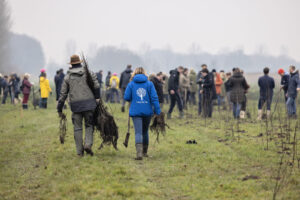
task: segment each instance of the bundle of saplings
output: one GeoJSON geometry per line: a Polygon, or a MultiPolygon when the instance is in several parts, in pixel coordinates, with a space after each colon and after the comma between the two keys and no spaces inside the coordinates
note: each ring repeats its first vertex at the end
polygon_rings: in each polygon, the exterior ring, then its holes
{"type": "Polygon", "coordinates": [[[59,132],[59,136],[61,144],[64,144],[66,134],[67,130],[67,118],[65,114],[63,112],[60,116],[60,121],[59,132]]]}
{"type": "Polygon", "coordinates": [[[153,120],[152,118],[152,123],[150,127],[150,129],[151,131],[156,133],[156,141],[159,142],[159,136],[160,134],[165,135],[166,130],[166,126],[168,129],[169,127],[165,122],[165,113],[161,112],[161,114],[159,115],[154,115],[153,120]]]}
{"type": "MultiPolygon", "coordinates": [[[[118,133],[118,128],[112,115],[108,112],[106,107],[104,105],[103,101],[100,99],[94,113],[94,125],[96,129],[100,132],[100,137],[102,140],[102,142],[99,148],[100,150],[105,144],[109,145],[112,144],[115,149],[117,150],[118,133]]],[[[87,74],[86,73],[87,82],[89,86],[93,92],[95,91],[94,84],[91,74],[89,70],[88,65],[86,58],[82,55],[83,60],[84,68],[87,74]]]]}

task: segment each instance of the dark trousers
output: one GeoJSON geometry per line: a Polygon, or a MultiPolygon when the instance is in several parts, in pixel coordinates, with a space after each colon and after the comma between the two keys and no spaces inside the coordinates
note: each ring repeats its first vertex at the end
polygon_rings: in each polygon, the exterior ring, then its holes
{"type": "Polygon", "coordinates": [[[120,98],[118,89],[114,88],[111,88],[110,91],[110,96],[111,94],[110,98],[111,96],[111,101],[109,102],[114,103],[115,103],[115,98],[114,98],[116,94],[117,101],[116,99],[117,103],[120,103],[120,98]]]}
{"type": "Polygon", "coordinates": [[[2,104],[5,104],[6,102],[7,97],[9,92],[8,91],[4,91],[2,102],[2,104]]]}
{"type": "Polygon", "coordinates": [[[72,122],[74,126],[74,137],[76,146],[77,154],[82,154],[83,150],[83,146],[85,146],[89,148],[91,148],[93,144],[93,134],[94,130],[93,125],[93,111],[84,111],[86,112],[74,113],[72,115],[72,122]],[[83,127],[82,123],[84,119],[85,131],[85,141],[83,145],[83,127]]]}
{"type": "Polygon", "coordinates": [[[170,94],[170,98],[171,102],[170,107],[168,113],[170,114],[172,113],[176,103],[177,101],[178,108],[181,113],[183,109],[183,107],[182,102],[180,96],[178,92],[176,92],[172,95],[173,94],[170,94]]]}
{"type": "Polygon", "coordinates": [[[203,103],[202,97],[202,93],[201,95],[200,91],[197,92],[199,92],[198,99],[198,114],[201,114],[202,110],[202,101],[203,103]]]}
{"type": "Polygon", "coordinates": [[[124,107],[126,103],[125,98],[124,100],[124,96],[126,88],[121,88],[122,102],[122,106],[124,107]]]}
{"type": "Polygon", "coordinates": [[[213,100],[211,98],[207,97],[204,96],[203,98],[203,102],[202,106],[203,104],[204,117],[212,118],[210,117],[212,117],[213,107],[213,100]]]}
{"type": "Polygon", "coordinates": [[[105,96],[105,100],[106,104],[110,99],[110,97],[111,95],[110,96],[111,93],[111,92],[109,88],[106,88],[105,96]]]}
{"type": "Polygon", "coordinates": [[[270,110],[271,109],[272,97],[268,98],[266,98],[260,97],[259,100],[258,104],[258,108],[260,111],[266,102],[267,104],[267,110],[270,110]]]}
{"type": "Polygon", "coordinates": [[[45,109],[47,108],[47,98],[40,98],[39,107],[45,109]]]}

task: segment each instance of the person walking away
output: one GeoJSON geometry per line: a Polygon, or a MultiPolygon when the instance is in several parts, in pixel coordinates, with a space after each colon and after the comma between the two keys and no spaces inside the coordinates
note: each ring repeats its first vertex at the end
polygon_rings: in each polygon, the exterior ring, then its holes
{"type": "Polygon", "coordinates": [[[168,89],[170,97],[170,101],[171,101],[169,110],[167,116],[168,119],[171,119],[171,115],[175,106],[176,102],[177,103],[180,114],[179,117],[182,118],[184,117],[182,101],[180,97],[179,90],[179,77],[180,73],[182,73],[184,69],[182,66],[177,67],[179,68],[170,71],[170,75],[168,83],[168,89]]]}
{"type": "Polygon", "coordinates": [[[40,78],[40,93],[41,97],[40,104],[40,108],[47,109],[47,102],[49,95],[52,91],[50,86],[49,81],[46,77],[46,72],[42,72],[40,78]]]}
{"type": "Polygon", "coordinates": [[[3,95],[2,104],[5,104],[6,102],[7,97],[9,93],[9,77],[6,75],[5,74],[3,81],[2,79],[2,83],[3,95]]]}
{"type": "Polygon", "coordinates": [[[25,73],[22,83],[21,90],[23,94],[23,96],[22,105],[23,109],[28,109],[28,102],[31,89],[32,85],[29,81],[30,75],[27,73],[25,73]]]}
{"type": "Polygon", "coordinates": [[[242,75],[239,68],[235,68],[233,76],[230,79],[229,85],[231,89],[230,94],[230,99],[233,105],[233,115],[235,119],[239,118],[240,116],[241,103],[245,101],[245,90],[249,89],[248,88],[248,85],[245,78],[242,75]]]}
{"type": "Polygon", "coordinates": [[[212,72],[214,76],[215,87],[216,89],[217,101],[218,109],[220,109],[221,104],[222,100],[221,95],[221,88],[223,84],[223,82],[219,73],[218,74],[214,68],[212,71],[212,72]]]}
{"type": "Polygon", "coordinates": [[[286,105],[287,107],[288,117],[291,118],[297,119],[296,104],[297,93],[300,89],[299,80],[299,73],[297,69],[296,71],[295,65],[294,67],[293,65],[289,67],[290,77],[288,85],[288,90],[286,95],[288,99],[287,100],[286,105]]]}
{"type": "Polygon", "coordinates": [[[135,133],[136,155],[136,160],[142,160],[143,156],[148,158],[149,134],[149,127],[152,115],[155,113],[156,115],[160,115],[161,111],[160,109],[158,97],[154,86],[152,82],[148,80],[145,71],[142,67],[138,67],[134,72],[132,76],[132,81],[128,85],[125,91],[124,99],[130,103],[129,115],[132,119],[134,124],[135,133]],[[152,111],[154,107],[154,112],[152,111]]]}
{"type": "Polygon", "coordinates": [[[103,76],[103,70],[101,70],[97,73],[96,74],[99,85],[99,89],[100,99],[102,97],[102,93],[101,92],[103,81],[102,82],[103,76]]]}
{"type": "Polygon", "coordinates": [[[130,81],[132,71],[132,67],[131,65],[127,65],[127,67],[121,74],[119,85],[120,91],[121,89],[122,101],[122,106],[121,111],[124,112],[125,112],[125,104],[126,102],[124,98],[124,94],[127,86],[130,81]]]}
{"type": "Polygon", "coordinates": [[[183,108],[187,109],[187,107],[188,95],[190,86],[190,82],[188,74],[188,70],[186,67],[180,75],[179,78],[179,88],[180,94],[183,104],[183,108]]]}
{"type": "Polygon", "coordinates": [[[15,73],[11,76],[13,77],[12,81],[12,85],[14,93],[14,103],[19,103],[21,101],[19,97],[20,92],[20,88],[21,84],[20,81],[20,77],[16,75],[18,74],[15,73]]]}
{"type": "Polygon", "coordinates": [[[115,100],[114,96],[116,95],[117,103],[120,103],[119,88],[119,81],[120,83],[118,76],[117,78],[117,73],[113,73],[113,74],[110,79],[110,91],[111,99],[111,103],[115,103],[115,100]]]}
{"type": "Polygon", "coordinates": [[[190,91],[189,100],[191,101],[189,101],[192,105],[196,105],[196,99],[197,85],[197,81],[196,72],[192,69],[191,68],[189,76],[190,84],[190,91]]]}
{"type": "Polygon", "coordinates": [[[107,103],[110,99],[111,95],[109,94],[111,93],[110,90],[110,83],[111,73],[109,70],[105,80],[105,85],[106,89],[105,94],[106,95],[105,102],[107,103]]]}
{"type": "Polygon", "coordinates": [[[265,67],[263,71],[264,72],[264,76],[260,77],[258,81],[258,85],[260,89],[260,95],[258,105],[258,120],[261,120],[263,111],[262,110],[264,105],[266,104],[267,108],[267,117],[271,116],[270,115],[271,106],[273,94],[273,91],[275,87],[275,83],[273,78],[268,75],[269,73],[269,68],[267,67],[265,67]]]}
{"type": "Polygon", "coordinates": [[[65,75],[63,71],[63,69],[61,69],[57,71],[57,76],[56,74],[55,79],[56,95],[56,100],[57,102],[59,98],[62,85],[65,75]]]}
{"type": "Polygon", "coordinates": [[[164,101],[163,101],[164,103],[169,104],[169,100],[168,85],[168,75],[164,74],[163,77],[163,91],[164,101]]]}
{"type": "Polygon", "coordinates": [[[226,101],[229,109],[232,110],[232,103],[230,99],[230,95],[231,89],[230,84],[231,72],[227,72],[226,75],[226,80],[224,84],[225,88],[226,96],[226,101]]]}
{"type": "Polygon", "coordinates": [[[92,146],[93,144],[93,135],[94,131],[93,122],[94,118],[93,117],[96,106],[100,99],[100,93],[99,84],[96,75],[92,72],[90,72],[93,81],[94,87],[94,91],[90,88],[87,82],[87,71],[83,68],[82,63],[78,55],[73,55],[70,59],[70,63],[71,67],[68,71],[65,77],[63,82],[60,96],[57,107],[57,111],[60,117],[62,114],[62,110],[66,99],[69,95],[69,102],[72,113],[72,120],[74,128],[74,136],[76,147],[76,151],[78,156],[82,157],[84,155],[84,151],[92,156],[93,156],[92,146]],[[85,141],[83,145],[83,130],[82,125],[84,119],[85,127],[85,141]]]}
{"type": "Polygon", "coordinates": [[[162,108],[162,106],[164,101],[163,94],[163,84],[162,82],[163,74],[164,73],[160,72],[155,75],[157,76],[152,77],[150,81],[152,82],[155,88],[158,98],[159,102],[162,108]]]}
{"type": "Polygon", "coordinates": [[[280,68],[278,71],[278,73],[281,77],[281,85],[280,90],[281,88],[284,92],[285,101],[286,103],[288,98],[287,97],[288,87],[290,76],[288,73],[285,73],[284,69],[280,68]]]}
{"type": "Polygon", "coordinates": [[[212,116],[213,97],[213,86],[214,88],[213,80],[213,76],[210,76],[207,68],[204,68],[201,73],[202,73],[202,82],[201,86],[202,90],[199,92],[202,94],[203,106],[203,116],[206,118],[211,118],[212,116]]]}

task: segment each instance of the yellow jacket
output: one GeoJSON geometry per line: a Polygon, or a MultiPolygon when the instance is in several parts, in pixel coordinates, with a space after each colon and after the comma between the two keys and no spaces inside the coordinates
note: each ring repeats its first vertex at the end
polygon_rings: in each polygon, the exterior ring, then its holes
{"type": "Polygon", "coordinates": [[[49,80],[44,77],[40,77],[40,88],[41,98],[47,98],[49,97],[49,93],[52,91],[50,87],[49,80]]]}
{"type": "Polygon", "coordinates": [[[111,75],[110,82],[110,87],[113,88],[119,89],[119,81],[120,81],[118,77],[113,75],[112,77],[111,75]],[[113,84],[113,80],[115,80],[116,85],[117,86],[113,87],[112,82],[113,84]]]}

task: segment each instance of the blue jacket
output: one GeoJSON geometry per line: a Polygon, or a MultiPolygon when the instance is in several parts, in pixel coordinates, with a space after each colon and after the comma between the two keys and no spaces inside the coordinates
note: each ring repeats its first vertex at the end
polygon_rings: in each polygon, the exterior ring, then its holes
{"type": "Polygon", "coordinates": [[[272,100],[273,94],[273,90],[275,87],[275,83],[273,78],[267,75],[263,75],[265,76],[260,77],[258,81],[258,84],[260,88],[260,98],[266,99],[270,99],[271,98],[272,100]]]}
{"type": "Polygon", "coordinates": [[[291,73],[288,86],[288,92],[287,90],[288,97],[296,98],[297,96],[297,87],[299,87],[299,74],[297,70],[296,72],[292,73],[291,73]]]}
{"type": "Polygon", "coordinates": [[[148,80],[147,76],[146,76],[142,74],[136,74],[133,79],[128,85],[125,91],[124,98],[127,101],[131,102],[130,108],[129,110],[129,114],[131,117],[140,116],[138,117],[152,116],[153,114],[153,107],[156,114],[159,115],[161,111],[159,103],[157,94],[154,86],[152,82],[148,80]]]}

